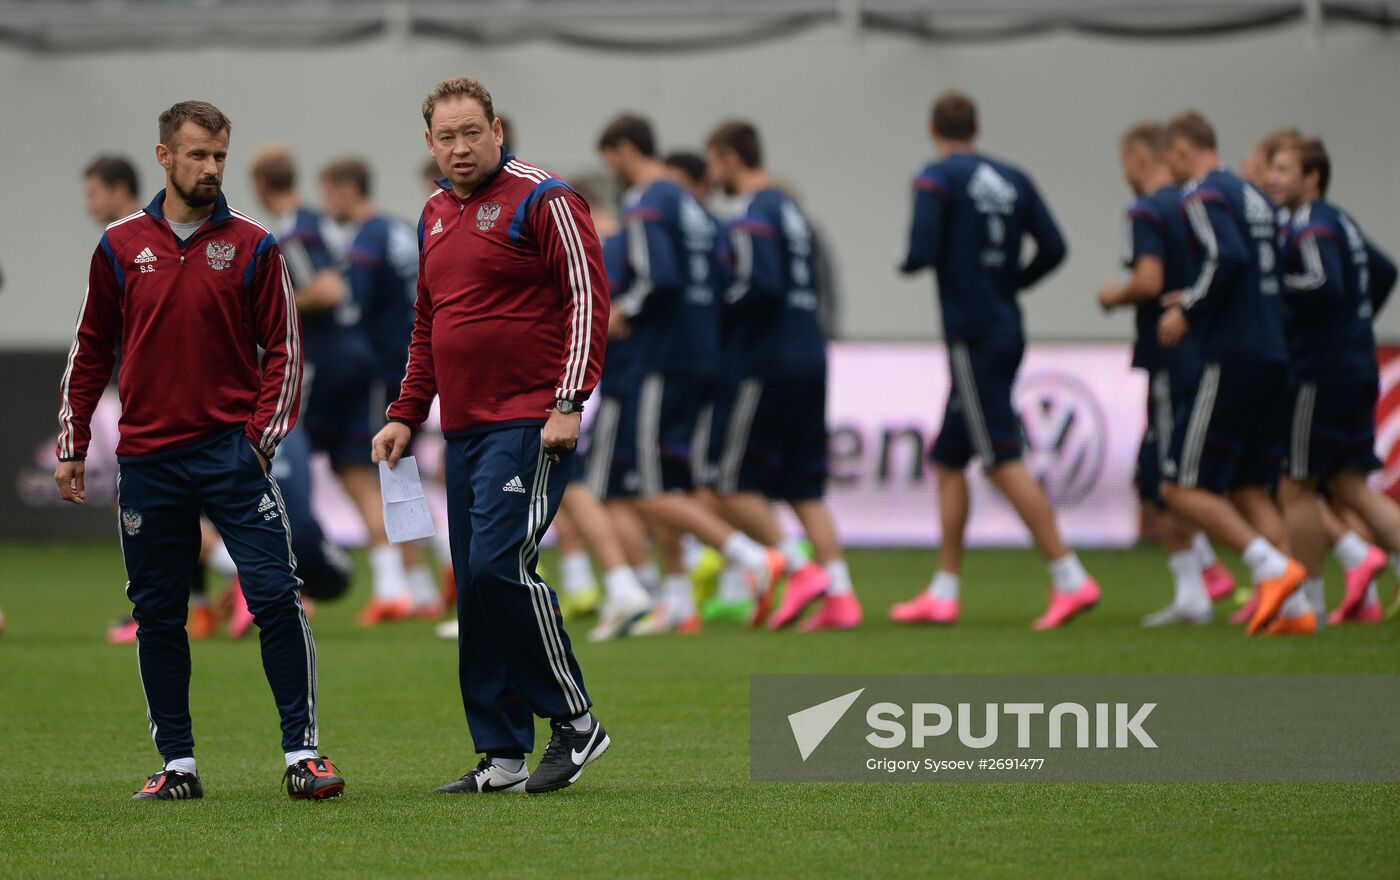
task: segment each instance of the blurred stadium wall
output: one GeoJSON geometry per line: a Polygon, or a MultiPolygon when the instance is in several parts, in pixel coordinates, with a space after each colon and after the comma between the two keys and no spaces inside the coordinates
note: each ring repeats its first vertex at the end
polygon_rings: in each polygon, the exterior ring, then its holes
{"type": "MultiPolygon", "coordinates": [[[[153,153],[156,114],[176,100],[198,96],[220,105],[235,122],[226,189],[234,205],[255,213],[245,166],[253,147],[272,140],[290,144],[302,158],[305,195],[314,197],[314,169],[333,156],[355,151],[372,161],[383,205],[413,219],[422,203],[416,172],[425,155],[418,104],[439,78],[466,73],[482,78],[515,124],[520,155],[565,176],[599,168],[593,148],[600,126],[612,113],[631,108],[653,117],[664,148],[695,147],[717,120],[740,114],[760,124],[772,168],[796,187],[836,253],[843,297],[841,336],[864,339],[928,339],[938,334],[930,279],[901,280],[894,271],[908,222],[910,176],[931,153],[924,129],[932,95],[954,85],[972,93],[981,104],[984,148],[1029,168],[1065,229],[1072,250],[1067,265],[1026,299],[1028,333],[1040,340],[1127,340],[1130,316],[1101,317],[1092,294],[1118,261],[1125,190],[1116,163],[1116,137],[1133,121],[1198,106],[1218,124],[1225,158],[1234,164],[1260,134],[1286,123],[1323,135],[1334,157],[1333,195],[1392,253],[1400,252],[1400,112],[1400,3],[1147,2],[1140,0],[897,3],[778,0],[675,2],[300,3],[0,2],[0,265],[7,279],[0,301],[0,347],[67,347],[96,231],[81,212],[81,167],[100,150],[136,156],[148,191],[160,185],[153,153]],[[1320,29],[1305,14],[1311,6],[1328,7],[1320,29]]],[[[1381,336],[1400,339],[1400,309],[1390,309],[1380,321],[1381,336]]]]}
{"type": "MultiPolygon", "coordinates": [[[[416,219],[422,199],[417,170],[425,157],[418,103],[434,82],[459,73],[481,77],[492,89],[522,156],[566,176],[601,172],[593,148],[599,128],[616,111],[637,110],[654,118],[664,149],[694,148],[717,121],[738,114],[760,124],[771,169],[795,186],[835,255],[842,299],[840,336],[875,342],[935,340],[940,333],[930,278],[902,280],[893,269],[904,246],[911,174],[932,154],[924,132],[931,97],[950,86],[970,91],[981,105],[984,149],[1030,168],[1064,228],[1072,249],[1067,264],[1025,299],[1028,332],[1035,342],[1115,343],[1078,394],[1073,376],[1058,378],[1057,406],[1066,413],[1097,399],[1107,426],[1075,446],[1050,450],[1038,473],[1062,472],[1069,495],[1078,497],[1079,461],[1102,460],[1091,486],[1113,493],[1113,521],[1132,514],[1114,505],[1133,501],[1120,461],[1140,430],[1139,392],[1115,392],[1126,371],[1130,316],[1102,317],[1093,292],[1118,263],[1126,192],[1117,165],[1116,138],[1134,121],[1197,106],[1217,123],[1226,160],[1234,165],[1260,135],[1287,123],[1324,136],[1334,158],[1333,194],[1390,253],[1400,253],[1400,113],[1400,2],[1096,0],[930,0],[920,3],[861,0],[612,0],[409,3],[316,2],[0,2],[0,314],[0,360],[5,408],[18,423],[0,453],[0,536],[110,533],[110,508],[95,503],[81,514],[53,509],[50,453],[57,385],[98,231],[83,214],[81,169],[97,152],[118,151],[137,159],[148,196],[161,184],[153,154],[156,115],[176,100],[198,97],[218,103],[235,121],[226,190],[233,204],[256,214],[245,171],[251,150],[269,141],[289,144],[301,157],[303,194],[315,201],[315,170],[335,156],[360,153],[375,166],[377,198],[393,213],[416,219]]],[[[945,388],[937,386],[879,412],[833,412],[838,471],[836,495],[876,506],[904,492],[909,509],[929,513],[929,497],[902,438],[930,434],[945,388]]],[[[939,368],[935,350],[922,349],[896,386],[929,384],[939,368]]],[[[1380,316],[1380,338],[1400,341],[1400,308],[1380,316]]],[[[839,354],[852,362],[902,357],[861,347],[839,354]]],[[[1389,483],[1400,470],[1390,451],[1397,432],[1382,430],[1389,483]]],[[[1103,544],[1131,538],[1088,522],[1103,544]]],[[[885,540],[923,543],[930,533],[885,535],[885,540]]],[[[1079,504],[1102,507],[1094,493],[1079,504]]]]}

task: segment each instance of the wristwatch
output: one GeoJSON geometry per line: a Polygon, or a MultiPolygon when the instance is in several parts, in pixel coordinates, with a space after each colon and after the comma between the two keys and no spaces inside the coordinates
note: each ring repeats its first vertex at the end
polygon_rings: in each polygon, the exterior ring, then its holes
{"type": "Polygon", "coordinates": [[[555,401],[555,411],[562,415],[567,415],[575,413],[581,413],[584,408],[582,404],[574,401],[560,399],[555,401]]]}

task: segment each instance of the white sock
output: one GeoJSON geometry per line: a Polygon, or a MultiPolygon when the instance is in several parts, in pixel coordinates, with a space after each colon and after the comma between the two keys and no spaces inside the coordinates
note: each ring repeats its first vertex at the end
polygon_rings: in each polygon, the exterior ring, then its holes
{"type": "Polygon", "coordinates": [[[593,723],[593,718],[590,712],[586,712],[581,715],[567,721],[576,731],[585,732],[591,730],[593,723]]]}
{"type": "Polygon", "coordinates": [[[960,591],[960,577],[956,574],[940,570],[938,570],[927,589],[934,598],[943,601],[958,601],[960,591]]]}
{"type": "Polygon", "coordinates": [[[585,592],[596,584],[590,559],[587,553],[582,550],[565,554],[560,557],[560,576],[561,587],[564,593],[572,595],[585,592]]]}
{"type": "Polygon", "coordinates": [[[431,571],[426,565],[421,564],[406,572],[406,578],[414,605],[420,607],[434,605],[438,603],[440,599],[439,592],[431,571]]]}
{"type": "Polygon", "coordinates": [[[726,559],[746,568],[758,568],[764,565],[766,561],[766,548],[736,529],[725,541],[721,550],[726,559]]]}
{"type": "Polygon", "coordinates": [[[1280,610],[1280,617],[1290,619],[1296,619],[1304,616],[1313,610],[1304,588],[1299,588],[1286,598],[1280,610]]]}
{"type": "Polygon", "coordinates": [[[1216,564],[1218,559],[1208,538],[1204,532],[1198,531],[1192,539],[1192,549],[1199,559],[1202,569],[1207,569],[1216,564]]]}
{"type": "Polygon", "coordinates": [[[374,598],[382,601],[391,602],[410,597],[407,578],[399,548],[388,545],[370,548],[369,558],[372,575],[372,587],[374,598]]]}
{"type": "Polygon", "coordinates": [[[173,760],[166,762],[164,769],[168,771],[179,772],[197,776],[196,763],[194,757],[187,757],[173,760]]]}
{"type": "Polygon", "coordinates": [[[226,577],[237,574],[236,565],[222,540],[219,540],[212,548],[206,561],[207,565],[219,575],[226,577]]]}
{"type": "Polygon", "coordinates": [[[1078,591],[1088,578],[1088,574],[1074,553],[1070,552],[1060,559],[1050,562],[1048,566],[1055,591],[1062,593],[1072,593],[1078,591]]]}
{"type": "Polygon", "coordinates": [[[746,579],[742,573],[737,567],[730,565],[725,568],[721,574],[718,589],[718,595],[721,601],[732,604],[746,601],[750,598],[746,579]]]}
{"type": "Polygon", "coordinates": [[[661,582],[661,572],[655,561],[649,561],[634,569],[638,579],[649,594],[655,595],[659,590],[661,582]]]}
{"type": "Polygon", "coordinates": [[[1345,570],[1351,570],[1363,564],[1371,546],[1359,535],[1353,531],[1349,531],[1336,542],[1333,548],[1333,552],[1338,561],[1345,570]]]}
{"type": "Polygon", "coordinates": [[[1374,579],[1368,586],[1365,598],[1363,601],[1363,607],[1367,605],[1378,604],[1380,601],[1376,584],[1374,579]]]}
{"type": "Polygon", "coordinates": [[[1174,580],[1174,605],[1179,608],[1195,610],[1208,609],[1211,604],[1202,576],[1202,567],[1198,553],[1195,548],[1172,554],[1167,561],[1174,580]]]}
{"type": "Polygon", "coordinates": [[[303,760],[318,758],[317,751],[304,749],[285,753],[284,755],[286,766],[290,767],[303,760]]]}
{"type": "Polygon", "coordinates": [[[667,576],[664,583],[664,592],[667,605],[668,616],[673,621],[678,622],[687,619],[695,614],[693,587],[688,575],[680,574],[667,576]]]}
{"type": "Polygon", "coordinates": [[[829,563],[824,567],[829,579],[828,597],[847,595],[853,593],[853,585],[847,562],[841,559],[829,563]]]}
{"type": "Polygon", "coordinates": [[[1310,608],[1314,611],[1318,618],[1319,625],[1322,625],[1326,616],[1324,581],[1321,576],[1307,578],[1295,595],[1303,594],[1310,608]]]}
{"type": "Polygon", "coordinates": [[[687,533],[680,538],[683,565],[687,572],[693,571],[699,564],[704,551],[704,545],[693,534],[687,533]]]}
{"type": "Polygon", "coordinates": [[[1286,572],[1288,558],[1262,536],[1257,536],[1247,545],[1242,555],[1244,560],[1251,570],[1251,577],[1255,584],[1280,577],[1286,572]]]}
{"type": "Polygon", "coordinates": [[[639,597],[644,601],[649,601],[649,595],[631,568],[620,566],[615,569],[604,574],[604,585],[606,593],[606,602],[611,603],[630,603],[639,597]]]}
{"type": "Polygon", "coordinates": [[[795,537],[790,537],[783,541],[779,549],[786,559],[790,571],[795,571],[811,561],[805,549],[801,540],[795,537]]]}
{"type": "Polygon", "coordinates": [[[520,773],[524,770],[525,762],[523,758],[505,758],[492,756],[491,759],[491,764],[509,773],[514,774],[520,773]]]}

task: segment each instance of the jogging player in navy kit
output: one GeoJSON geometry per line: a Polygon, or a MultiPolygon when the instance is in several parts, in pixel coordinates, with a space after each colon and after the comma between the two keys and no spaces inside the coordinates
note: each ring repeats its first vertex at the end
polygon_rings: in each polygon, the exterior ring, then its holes
{"type": "Polygon", "coordinates": [[[1173,174],[1185,186],[1183,198],[1192,264],[1190,287],[1169,294],[1159,325],[1159,343],[1173,349],[1191,332],[1204,365],[1199,383],[1180,407],[1164,472],[1163,498],[1173,509],[1201,525],[1214,538],[1242,554],[1257,589],[1247,632],[1252,635],[1277,615],[1284,602],[1304,581],[1305,568],[1289,556],[1286,530],[1272,495],[1283,457],[1288,381],[1277,255],[1276,209],[1263,194],[1221,167],[1214,129],[1201,114],[1189,111],[1168,123],[1173,174]]]}
{"type": "MultiPolygon", "coordinates": [[[[1396,266],[1368,241],[1352,218],[1325,198],[1331,175],[1330,158],[1319,140],[1301,139],[1283,142],[1273,153],[1269,170],[1270,185],[1290,214],[1282,254],[1285,299],[1289,307],[1287,324],[1295,386],[1286,475],[1280,493],[1296,557],[1309,569],[1302,593],[1309,598],[1310,610],[1289,617],[1286,607],[1272,627],[1273,632],[1312,632],[1321,613],[1322,567],[1328,539],[1317,502],[1318,488],[1326,488],[1332,500],[1361,515],[1385,551],[1400,551],[1400,507],[1368,486],[1366,476],[1381,465],[1375,454],[1375,411],[1379,382],[1372,323],[1376,307],[1387,297],[1396,279],[1396,266]]],[[[1335,620],[1346,621],[1361,612],[1370,584],[1351,578],[1335,620]]],[[[1377,617],[1381,606],[1375,601],[1370,616],[1377,617]]]]}
{"type": "Polygon", "coordinates": [[[819,604],[818,611],[802,623],[802,631],[856,628],[862,618],[833,518],[823,499],[827,474],[826,382],[827,378],[826,338],[819,318],[815,265],[815,242],[810,224],[794,200],[773,184],[764,166],[757,128],[745,121],[731,121],[716,128],[707,139],[707,159],[712,180],[738,199],[739,215],[727,229],[735,259],[735,283],[725,294],[725,367],[733,381],[726,382],[716,407],[714,439],[720,465],[714,486],[735,522],[750,522],[759,538],[781,546],[791,569],[782,600],[767,623],[771,630],[791,625],[810,605],[819,604]],[[788,502],[812,545],[812,560],[795,539],[785,544],[769,500],[788,502]]]}
{"type": "Polygon", "coordinates": [[[1185,225],[1180,200],[1167,159],[1169,143],[1165,127],[1154,121],[1133,126],[1122,138],[1120,156],[1125,178],[1137,196],[1128,208],[1123,260],[1131,275],[1122,285],[1111,279],[1099,291],[1099,304],[1107,311],[1130,304],[1136,309],[1133,366],[1149,373],[1146,428],[1139,453],[1136,481],[1142,503],[1153,507],[1174,583],[1174,599],[1168,607],[1143,619],[1143,626],[1153,627],[1177,623],[1207,623],[1212,617],[1212,602],[1231,595],[1235,579],[1215,556],[1207,538],[1161,502],[1160,483],[1171,437],[1176,403],[1199,382],[1200,362],[1194,339],[1188,338],[1171,350],[1157,345],[1157,326],[1161,313],[1161,295],[1184,288],[1189,281],[1185,225]]]}
{"type": "Polygon", "coordinates": [[[440,396],[451,538],[459,623],[459,682],[475,750],[485,755],[476,767],[438,792],[552,791],[570,785],[611,743],[591,706],[553,592],[536,573],[539,542],[561,502],[578,438],[582,408],[597,382],[604,353],[609,305],[600,249],[585,201],[560,179],[502,152],[502,131],[486,87],[474,79],[460,78],[440,82],[423,102],[427,146],[443,171],[442,189],[427,200],[419,226],[420,249],[417,299],[407,373],[386,425],[373,440],[373,459],[395,465],[436,396],[440,396]],[[534,749],[534,715],[550,718],[553,735],[533,774],[527,771],[523,757],[534,749]]]}
{"type": "MultiPolygon", "coordinates": [[[[782,554],[732,526],[690,496],[706,463],[697,460],[697,417],[710,398],[718,370],[719,294],[725,285],[718,247],[721,230],[694,197],[672,179],[669,169],[656,154],[655,136],[647,119],[624,114],[611,121],[598,140],[599,153],[615,177],[628,188],[624,201],[628,270],[633,283],[619,298],[610,333],[634,336],[640,372],[635,404],[637,507],[643,516],[679,533],[688,532],[720,552],[745,574],[756,600],[749,623],[755,627],[767,619],[777,581],[788,566],[782,554]]],[[[691,587],[678,558],[668,560],[666,622],[673,628],[692,631],[698,624],[691,587]]]]}
{"type": "Polygon", "coordinates": [[[1097,604],[1101,592],[1075,555],[1064,545],[1047,495],[1024,464],[1021,423],[1012,403],[1012,387],[1026,346],[1017,296],[1040,281],[1062,261],[1067,251],[1058,228],[1030,179],[1020,170],[975,152],[973,142],[978,133],[976,106],[966,95],[949,91],[933,104],[930,132],[940,159],[915,176],[915,204],[907,257],[900,268],[906,274],[934,268],[953,380],[942,427],[931,454],[937,476],[943,536],[939,569],[927,590],[911,601],[895,605],[890,614],[897,622],[951,624],[959,617],[959,572],[970,499],[964,470],[974,455],[1020,516],[1049,566],[1053,587],[1050,608],[1033,624],[1037,631],[1059,627],[1097,604]],[[1035,241],[1036,254],[1025,266],[1020,263],[1023,237],[1035,241]]]}
{"type": "Polygon", "coordinates": [[[209,103],[189,101],[176,104],[161,115],[156,157],[166,171],[166,188],[143,210],[109,226],[91,260],[89,285],[62,384],[56,479],[61,499],[80,504],[85,500],[83,474],[93,412],[120,349],[119,392],[121,400],[118,489],[120,534],[137,631],[138,659],[152,736],[165,764],[134,797],[161,800],[202,798],[189,709],[190,654],[185,625],[191,575],[200,549],[199,515],[203,512],[224,537],[260,631],[264,668],[281,715],[288,793],[296,799],[339,796],[345,784],[318,749],[316,652],[300,597],[287,512],[268,464],[297,419],[302,365],[299,330],[284,262],[274,237],[255,221],[229,208],[220,191],[230,132],[229,119],[209,103]]]}

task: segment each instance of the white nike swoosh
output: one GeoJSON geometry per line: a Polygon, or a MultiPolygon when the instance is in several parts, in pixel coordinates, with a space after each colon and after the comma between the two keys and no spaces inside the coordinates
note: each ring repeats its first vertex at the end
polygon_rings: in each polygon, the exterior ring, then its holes
{"type": "Polygon", "coordinates": [[[581,766],[592,748],[597,738],[601,725],[595,720],[590,738],[581,752],[577,750],[571,751],[571,760],[577,766],[581,766]]]}

